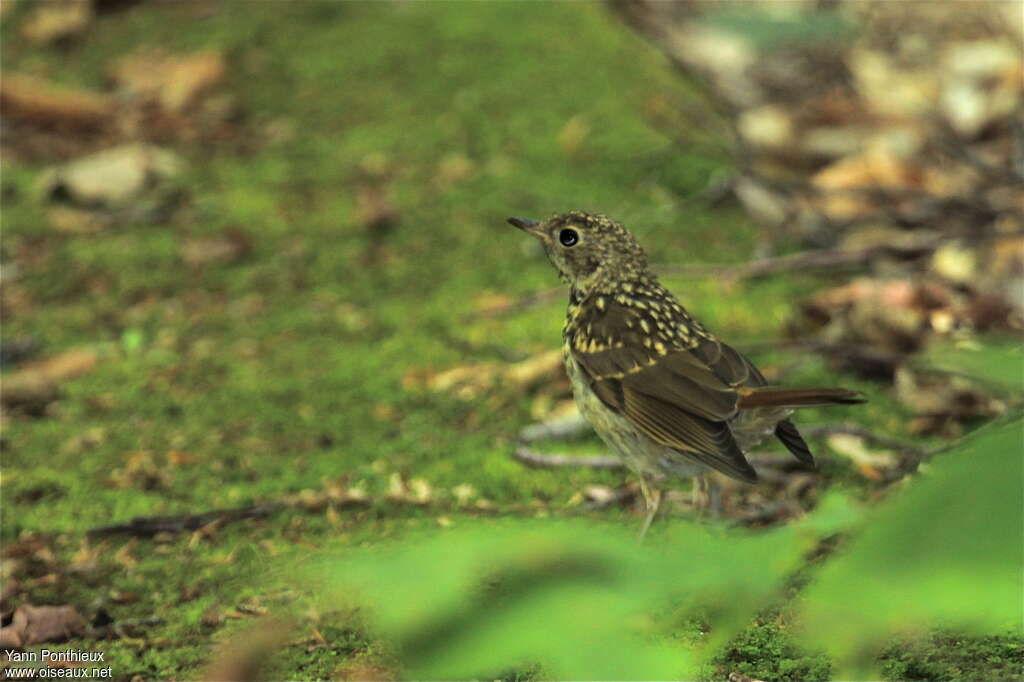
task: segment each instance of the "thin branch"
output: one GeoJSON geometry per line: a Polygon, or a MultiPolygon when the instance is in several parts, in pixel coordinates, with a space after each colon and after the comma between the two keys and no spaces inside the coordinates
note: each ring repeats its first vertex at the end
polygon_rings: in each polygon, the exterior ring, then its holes
{"type": "Polygon", "coordinates": [[[547,439],[566,440],[579,437],[591,431],[591,427],[581,415],[576,414],[568,417],[557,418],[534,424],[526,427],[519,432],[518,441],[522,443],[529,443],[547,439]]]}
{"type": "Polygon", "coordinates": [[[197,530],[215,522],[224,524],[245,519],[267,517],[286,507],[284,503],[271,503],[236,509],[216,510],[198,514],[175,516],[149,517],[137,517],[125,524],[117,524],[93,528],[86,532],[90,536],[117,535],[121,534],[144,537],[150,537],[159,533],[174,533],[197,530]]]}
{"type": "Polygon", "coordinates": [[[904,258],[917,257],[934,252],[946,239],[932,238],[919,243],[902,246],[885,245],[856,250],[834,249],[811,250],[783,256],[758,259],[747,263],[733,266],[713,265],[678,265],[666,264],[655,266],[660,272],[671,275],[692,277],[717,276],[735,279],[754,278],[769,275],[800,270],[823,269],[833,269],[839,267],[864,266],[883,255],[896,255],[904,258]]]}
{"type": "Polygon", "coordinates": [[[593,456],[551,455],[538,453],[524,446],[519,446],[513,453],[513,457],[525,465],[534,468],[583,468],[606,469],[620,469],[625,467],[619,457],[609,456],[593,456]]]}

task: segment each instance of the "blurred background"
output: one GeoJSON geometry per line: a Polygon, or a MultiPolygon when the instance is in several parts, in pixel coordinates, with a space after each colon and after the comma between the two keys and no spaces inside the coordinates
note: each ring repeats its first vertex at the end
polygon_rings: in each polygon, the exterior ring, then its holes
{"type": "MultiPolygon", "coordinates": [[[[839,674],[895,679],[1024,679],[1021,601],[1020,424],[1024,282],[1024,5],[1016,2],[491,3],[0,0],[2,407],[2,635],[4,647],[103,649],[118,679],[244,678],[258,657],[229,639],[265,616],[290,619],[284,634],[258,635],[278,652],[260,667],[269,678],[379,679],[401,677],[823,679],[839,674]],[[844,385],[869,394],[869,405],[841,411],[807,410],[798,417],[821,461],[816,471],[799,470],[776,448],[752,454],[765,482],[753,487],[723,481],[724,517],[694,526],[683,481],[660,539],[641,550],[627,539],[641,519],[630,477],[619,469],[528,468],[514,456],[518,432],[531,423],[574,414],[558,351],[566,295],[540,249],[503,222],[510,215],[538,218],[572,209],[607,213],[633,229],[672,290],[707,326],[750,356],[770,378],[795,385],[844,385]],[[597,587],[569,571],[566,590],[508,609],[466,610],[490,557],[508,555],[514,575],[546,576],[551,566],[606,566],[597,587]],[[323,554],[340,573],[389,576],[373,593],[383,615],[379,624],[325,589],[299,610],[293,565],[323,554]],[[694,551],[715,568],[672,585],[694,551]],[[383,560],[369,550],[413,536],[421,543],[383,560]],[[486,619],[494,640],[454,641],[486,619]],[[601,631],[544,648],[585,623],[601,631]],[[818,639],[797,633],[799,622],[817,623],[818,639]]],[[[530,444],[542,453],[602,454],[596,438],[530,444]]]]}

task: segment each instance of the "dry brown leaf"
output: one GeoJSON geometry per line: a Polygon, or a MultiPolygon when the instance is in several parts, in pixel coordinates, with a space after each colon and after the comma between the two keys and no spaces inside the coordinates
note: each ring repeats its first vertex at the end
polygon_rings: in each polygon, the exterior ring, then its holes
{"type": "Polygon", "coordinates": [[[967,377],[936,372],[918,371],[905,367],[897,371],[895,379],[896,398],[908,407],[916,416],[909,424],[909,431],[916,434],[953,438],[961,436],[964,430],[963,422],[997,417],[1006,411],[1006,404],[983,387],[967,377]]]}
{"type": "Polygon", "coordinates": [[[173,152],[150,145],[129,144],[112,148],[77,159],[45,173],[39,181],[40,193],[53,203],[67,203],[89,209],[113,209],[128,206],[166,181],[180,174],[184,162],[173,152]]]}
{"type": "Polygon", "coordinates": [[[173,467],[188,466],[196,463],[200,461],[199,457],[191,453],[174,450],[168,452],[166,456],[169,465],[173,467]]]}
{"type": "Polygon", "coordinates": [[[21,409],[33,414],[42,414],[47,404],[59,398],[59,385],[64,382],[81,376],[92,370],[98,362],[98,353],[90,349],[75,349],[47,359],[27,364],[21,369],[4,377],[0,397],[5,406],[21,409]]]}
{"type": "Polygon", "coordinates": [[[565,376],[561,350],[551,350],[531,357],[521,362],[513,364],[504,371],[503,376],[504,380],[518,389],[528,389],[536,386],[537,384],[561,380],[565,376]]]}
{"type": "Polygon", "coordinates": [[[25,366],[22,371],[31,371],[38,372],[54,383],[58,383],[79,377],[91,371],[97,364],[99,357],[97,351],[90,349],[73,349],[39,362],[33,363],[25,366]]]}
{"type": "Polygon", "coordinates": [[[0,647],[7,649],[16,649],[46,643],[55,643],[82,636],[87,632],[86,622],[73,606],[37,606],[25,604],[16,608],[11,624],[0,629],[0,647]]]}
{"type": "Polygon", "coordinates": [[[781,150],[792,144],[795,132],[792,117],[786,109],[777,105],[764,105],[747,110],[740,115],[737,124],[739,133],[746,141],[755,146],[775,150],[781,150]]]}
{"type": "Polygon", "coordinates": [[[252,239],[247,234],[237,229],[230,229],[219,235],[210,237],[188,239],[180,247],[181,256],[186,265],[196,268],[216,264],[229,264],[244,259],[253,249],[252,239]]]}
{"type": "Polygon", "coordinates": [[[21,35],[31,42],[39,44],[53,43],[75,37],[85,31],[93,17],[92,0],[60,0],[62,1],[40,3],[34,11],[21,26],[21,35]]]}
{"type": "Polygon", "coordinates": [[[25,122],[35,127],[78,130],[97,130],[108,126],[113,120],[118,107],[114,99],[104,94],[61,86],[31,76],[16,74],[5,74],[0,83],[0,103],[5,117],[25,122]]]}
{"type": "Polygon", "coordinates": [[[390,188],[385,182],[369,181],[358,184],[356,195],[356,221],[366,229],[371,231],[384,230],[396,224],[400,216],[399,211],[390,198],[390,188]]]}
{"type": "Polygon", "coordinates": [[[829,436],[827,440],[828,445],[837,453],[851,459],[861,474],[867,478],[874,480],[883,480],[886,472],[892,470],[900,463],[896,454],[889,450],[870,449],[861,437],[849,434],[836,433],[829,436]]]}
{"type": "Polygon", "coordinates": [[[617,497],[617,491],[611,487],[599,485],[592,485],[586,487],[583,492],[583,496],[587,501],[592,502],[598,505],[602,505],[607,504],[617,497]]]}
{"type": "Polygon", "coordinates": [[[101,214],[94,211],[65,206],[55,206],[48,209],[46,213],[49,223],[56,232],[72,235],[86,235],[99,233],[114,223],[113,219],[108,215],[101,214]]]}
{"type": "Polygon", "coordinates": [[[127,94],[145,101],[155,102],[163,110],[171,114],[180,114],[196,102],[198,98],[220,82],[226,74],[227,68],[223,55],[215,50],[186,55],[173,55],[161,52],[149,51],[120,59],[111,70],[111,77],[117,87],[127,94]]]}
{"type": "MultiPolygon", "coordinates": [[[[203,675],[203,679],[215,682],[226,680],[241,682],[256,682],[266,679],[267,674],[265,668],[275,651],[286,639],[282,634],[290,631],[292,627],[290,623],[268,621],[246,632],[234,636],[217,649],[210,664],[203,675]]],[[[221,620],[220,615],[209,613],[203,616],[203,623],[210,626],[220,625],[221,620]]]]}
{"type": "Polygon", "coordinates": [[[142,490],[155,490],[165,488],[168,484],[170,478],[166,469],[158,466],[151,451],[142,450],[130,453],[127,460],[123,466],[114,468],[105,481],[109,486],[117,488],[134,488],[142,490]]]}
{"type": "Polygon", "coordinates": [[[467,483],[463,483],[453,487],[451,492],[453,496],[459,504],[465,504],[478,495],[478,491],[471,485],[467,483]]]}

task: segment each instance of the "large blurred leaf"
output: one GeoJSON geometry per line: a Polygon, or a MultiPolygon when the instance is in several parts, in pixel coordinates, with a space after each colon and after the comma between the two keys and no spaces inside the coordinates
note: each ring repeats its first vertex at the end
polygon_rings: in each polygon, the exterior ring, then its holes
{"type": "Polygon", "coordinates": [[[1018,341],[999,339],[986,339],[980,344],[937,345],[929,348],[922,361],[938,369],[966,375],[977,379],[998,388],[1011,391],[1024,391],[1024,346],[1018,341]]]}
{"type": "Polygon", "coordinates": [[[846,675],[863,678],[877,651],[897,633],[911,632],[939,624],[981,634],[1012,632],[1024,634],[1024,535],[1022,437],[1023,421],[1014,421],[989,427],[929,464],[923,477],[870,518],[864,530],[843,555],[828,564],[805,594],[805,622],[809,638],[830,650],[846,675]]]}
{"type": "Polygon", "coordinates": [[[761,535],[735,531],[729,532],[683,523],[666,524],[644,543],[638,543],[631,528],[608,527],[585,521],[485,520],[410,539],[388,549],[375,549],[323,563],[317,581],[325,586],[327,601],[372,604],[372,620],[383,634],[396,642],[408,676],[427,679],[476,677],[540,663],[546,676],[564,679],[662,679],[695,676],[701,659],[732,635],[775,595],[784,577],[798,567],[802,553],[820,537],[851,520],[848,502],[834,497],[806,522],[761,535]],[[651,614],[690,609],[709,605],[716,621],[705,648],[696,653],[668,637],[651,614]]]}

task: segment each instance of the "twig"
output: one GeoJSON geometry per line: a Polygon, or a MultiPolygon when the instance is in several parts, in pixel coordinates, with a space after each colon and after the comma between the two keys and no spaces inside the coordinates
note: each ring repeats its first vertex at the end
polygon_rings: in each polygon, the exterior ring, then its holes
{"type": "Polygon", "coordinates": [[[811,250],[783,256],[758,259],[747,263],[734,266],[710,265],[680,265],[664,264],[655,266],[660,272],[673,275],[695,277],[715,275],[735,279],[753,278],[795,270],[828,269],[845,266],[863,266],[884,255],[894,255],[905,258],[919,257],[936,250],[946,239],[932,237],[919,243],[898,246],[884,245],[856,250],[834,249],[811,250]]]}
{"type": "Polygon", "coordinates": [[[527,466],[534,468],[568,468],[620,469],[624,466],[619,458],[611,456],[583,456],[561,455],[550,455],[538,453],[524,446],[519,446],[514,450],[513,457],[527,466]]]}
{"type": "Polygon", "coordinates": [[[567,417],[552,419],[528,426],[521,430],[518,437],[520,443],[529,443],[546,439],[554,439],[565,440],[578,437],[590,431],[590,426],[579,414],[567,417]]]}
{"type": "Polygon", "coordinates": [[[109,638],[116,637],[122,639],[133,639],[132,630],[162,625],[166,623],[166,619],[158,616],[151,616],[147,617],[120,620],[112,622],[105,626],[96,629],[95,633],[98,638],[109,638]]]}
{"type": "Polygon", "coordinates": [[[217,521],[224,524],[244,519],[266,517],[286,507],[284,503],[271,503],[236,509],[217,510],[191,515],[155,517],[137,517],[125,524],[115,524],[91,529],[86,533],[91,536],[99,536],[123,534],[144,537],[150,537],[159,533],[174,533],[197,530],[217,521]]]}

